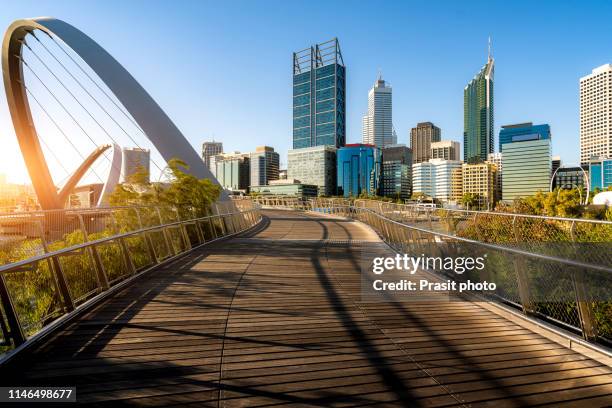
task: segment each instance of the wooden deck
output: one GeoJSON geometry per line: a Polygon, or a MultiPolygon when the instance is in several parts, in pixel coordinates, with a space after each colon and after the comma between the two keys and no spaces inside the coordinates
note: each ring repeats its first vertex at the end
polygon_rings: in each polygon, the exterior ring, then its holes
{"type": "Polygon", "coordinates": [[[359,256],[365,245],[384,246],[373,232],[361,224],[335,218],[269,210],[261,226],[248,235],[210,245],[148,275],[101,304],[43,344],[4,368],[0,375],[14,385],[43,385],[76,386],[78,402],[108,406],[279,406],[488,406],[501,407],[550,406],[598,407],[612,405],[612,370],[470,302],[361,302],[359,256]]]}

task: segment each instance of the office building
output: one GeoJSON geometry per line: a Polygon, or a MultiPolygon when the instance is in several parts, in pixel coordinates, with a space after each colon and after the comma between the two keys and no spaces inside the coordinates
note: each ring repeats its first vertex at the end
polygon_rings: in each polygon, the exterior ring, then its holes
{"type": "Polygon", "coordinates": [[[213,162],[215,166],[215,176],[222,187],[232,192],[247,193],[249,188],[250,176],[250,153],[245,153],[235,152],[233,153],[226,153],[213,156],[213,162]]]}
{"type": "Polygon", "coordinates": [[[607,159],[594,157],[589,161],[589,164],[590,190],[593,191],[596,189],[603,191],[607,190],[608,188],[612,186],[612,158],[607,159]]]}
{"type": "Polygon", "coordinates": [[[278,180],[272,181],[269,185],[261,186],[251,186],[250,192],[262,195],[285,196],[290,196],[302,198],[310,198],[318,196],[318,187],[315,185],[301,183],[297,180],[286,179],[284,180],[278,180]]]}
{"type": "Polygon", "coordinates": [[[532,140],[548,139],[552,138],[549,124],[536,125],[534,126],[532,122],[527,122],[523,123],[502,126],[499,135],[499,149],[503,154],[503,149],[505,144],[516,142],[532,140]]]}
{"type": "Polygon", "coordinates": [[[297,149],[322,145],[330,145],[338,148],[345,145],[346,135],[345,124],[346,120],[345,79],[345,67],[337,38],[327,42],[315,45],[293,54],[293,149],[297,149]]]}
{"type": "Polygon", "coordinates": [[[453,171],[462,167],[462,162],[442,159],[431,159],[427,162],[416,163],[412,165],[413,193],[421,192],[430,197],[443,202],[451,201],[451,192],[453,171]]]}
{"type": "Polygon", "coordinates": [[[496,177],[495,186],[496,190],[495,195],[497,201],[501,200],[502,196],[502,190],[503,176],[502,178],[503,170],[503,155],[500,151],[495,153],[490,153],[488,156],[487,162],[496,165],[496,177]]]}
{"type": "Polygon", "coordinates": [[[551,161],[552,166],[551,171],[553,175],[557,169],[561,167],[561,157],[557,155],[558,156],[553,156],[551,160],[551,161]]]}
{"type": "Polygon", "coordinates": [[[336,168],[337,164],[336,153],[336,148],[333,146],[314,146],[314,147],[290,150],[288,153],[288,159],[287,178],[298,180],[303,183],[317,186],[319,194],[325,196],[331,196],[336,194],[336,168]]]}
{"type": "Polygon", "coordinates": [[[612,64],[606,64],[592,70],[592,73],[580,79],[580,164],[587,166],[591,157],[612,157],[612,64]]]}
{"type": "Polygon", "coordinates": [[[274,148],[267,146],[261,146],[256,148],[256,152],[250,153],[250,186],[262,186],[267,185],[271,181],[279,179],[279,163],[280,161],[279,154],[274,151],[274,148]]]}
{"type": "Polygon", "coordinates": [[[417,126],[411,129],[410,136],[410,146],[412,150],[413,160],[413,164],[416,163],[426,162],[431,158],[431,142],[439,142],[441,139],[441,132],[439,128],[430,122],[417,123],[417,126]]]}
{"type": "Polygon", "coordinates": [[[211,142],[204,142],[202,146],[202,158],[207,168],[211,170],[211,158],[222,153],[223,153],[223,146],[221,142],[209,141],[211,142]]]}
{"type": "Polygon", "coordinates": [[[549,190],[550,186],[552,161],[551,160],[551,138],[544,138],[542,139],[530,140],[507,143],[503,145],[502,168],[502,199],[505,201],[511,201],[522,197],[526,197],[534,195],[539,191],[545,192],[549,190]]]}
{"type": "Polygon", "coordinates": [[[381,173],[381,154],[379,149],[372,145],[358,144],[350,144],[337,150],[337,194],[346,197],[355,197],[359,196],[363,193],[371,196],[378,195],[381,173]]]}
{"type": "Polygon", "coordinates": [[[472,164],[464,163],[462,167],[462,196],[469,193],[477,195],[477,208],[480,210],[493,210],[498,199],[497,192],[498,190],[496,185],[497,175],[497,167],[493,163],[484,162],[472,164]]]}
{"type": "Polygon", "coordinates": [[[435,159],[436,158],[447,160],[460,160],[460,143],[455,141],[445,140],[446,141],[432,142],[431,145],[431,150],[430,157],[435,159]]]}
{"type": "Polygon", "coordinates": [[[460,202],[463,196],[463,181],[462,168],[460,167],[452,170],[451,177],[451,187],[450,202],[457,204],[460,202]]]}
{"type": "Polygon", "coordinates": [[[558,188],[561,189],[583,189],[587,188],[588,176],[581,166],[570,166],[568,167],[560,167],[553,172],[552,189],[558,188]]]}
{"type": "Polygon", "coordinates": [[[464,90],[464,162],[469,163],[481,162],[486,160],[489,153],[493,153],[494,133],[494,62],[489,49],[489,54],[487,62],[480,71],[468,84],[464,90]]]}
{"type": "Polygon", "coordinates": [[[150,182],[150,150],[139,148],[123,148],[122,151],[123,156],[122,159],[122,182],[129,182],[135,174],[142,173],[146,173],[145,182],[150,182]]]}
{"type": "Polygon", "coordinates": [[[382,149],[382,172],[381,195],[384,196],[394,198],[409,199],[412,193],[412,188],[411,184],[412,176],[412,150],[404,145],[388,145],[382,149]]]}
{"type": "Polygon", "coordinates": [[[380,148],[388,145],[397,144],[397,139],[393,128],[392,115],[392,89],[390,85],[383,80],[380,74],[368,95],[368,112],[363,118],[362,143],[374,145],[380,148]]]}

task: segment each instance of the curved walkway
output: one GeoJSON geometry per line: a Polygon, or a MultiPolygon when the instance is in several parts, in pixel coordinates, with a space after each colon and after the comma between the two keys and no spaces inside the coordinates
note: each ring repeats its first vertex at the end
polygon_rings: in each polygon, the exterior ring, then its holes
{"type": "Polygon", "coordinates": [[[557,344],[471,302],[361,302],[360,257],[368,249],[387,250],[376,235],[364,225],[339,218],[303,214],[287,211],[267,211],[260,227],[240,237],[207,246],[150,274],[107,300],[43,344],[2,369],[1,375],[15,385],[76,386],[78,401],[103,406],[207,406],[218,407],[287,405],[294,406],[404,406],[409,407],[476,406],[513,407],[538,405],[589,407],[612,405],[612,372],[609,367],[557,344]]]}

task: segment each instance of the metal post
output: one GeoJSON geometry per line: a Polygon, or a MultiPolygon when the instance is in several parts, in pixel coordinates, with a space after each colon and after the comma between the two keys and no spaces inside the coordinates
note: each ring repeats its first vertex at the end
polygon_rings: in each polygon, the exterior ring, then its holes
{"type": "MultiPolygon", "coordinates": [[[[528,276],[524,257],[516,255],[512,257],[518,285],[519,295],[524,314],[531,314],[535,313],[535,309],[531,297],[528,276]]],[[[514,215],[512,225],[516,244],[520,243],[521,235],[516,223],[517,217],[514,215]]]]}
{"type": "MultiPolygon", "coordinates": [[[[99,254],[95,245],[91,245],[87,247],[87,251],[89,255],[96,274],[99,286],[103,290],[109,289],[109,284],[107,276],[99,254]]],[[[86,226],[81,212],[78,217],[81,229],[83,233],[84,241],[89,242],[88,234],[86,226]]]]}
{"type": "MultiPolygon", "coordinates": [[[[145,243],[149,257],[152,263],[158,263],[158,259],[150,236],[149,233],[145,232],[142,234],[144,235],[145,243]]],[[[144,229],[140,213],[137,207],[135,210],[137,217],[140,229],[144,229]]]]}
{"type": "MultiPolygon", "coordinates": [[[[167,230],[165,227],[161,227],[162,233],[163,234],[166,245],[169,255],[170,256],[178,254],[175,251],[174,247],[171,243],[170,239],[169,239],[167,230]]],[[[164,225],[163,221],[159,207],[156,207],[155,206],[159,221],[159,225],[162,226],[164,225]]]]}
{"type": "MultiPolygon", "coordinates": [[[[179,225],[179,228],[181,232],[185,246],[186,250],[191,250],[192,247],[191,244],[185,224],[181,222],[179,225]]],[[[174,208],[174,211],[176,215],[176,219],[179,223],[181,221],[178,209],[174,208]]]]}
{"type": "Polygon", "coordinates": [[[12,339],[15,346],[18,346],[26,341],[26,337],[23,331],[10,296],[3,274],[0,274],[0,299],[6,318],[8,326],[10,329],[10,336],[12,339]]]}

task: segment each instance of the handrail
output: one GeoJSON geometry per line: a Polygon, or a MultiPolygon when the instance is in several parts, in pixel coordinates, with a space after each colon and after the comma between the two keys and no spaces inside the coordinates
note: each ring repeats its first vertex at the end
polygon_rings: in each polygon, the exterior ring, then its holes
{"type": "Polygon", "coordinates": [[[415,204],[401,204],[389,202],[363,199],[359,199],[354,201],[356,203],[360,202],[379,203],[383,205],[390,205],[406,207],[413,209],[416,209],[421,212],[429,212],[434,213],[440,211],[455,213],[460,213],[497,216],[514,217],[561,221],[598,224],[611,225],[612,227],[612,221],[579,218],[575,218],[552,216],[547,216],[527,214],[504,212],[457,209],[445,208],[427,208],[419,207],[415,204]]]}
{"type": "MultiPolygon", "coordinates": [[[[168,222],[136,229],[93,240],[87,240],[87,231],[83,230],[85,242],[58,249],[0,266],[0,302],[2,306],[0,318],[0,332],[3,336],[2,345],[15,348],[25,343],[32,336],[48,327],[59,318],[80,309],[85,303],[89,304],[92,297],[97,298],[127,279],[135,276],[144,269],[150,269],[166,261],[188,252],[194,247],[249,229],[261,220],[260,207],[251,201],[249,208],[181,220],[168,222]],[[41,303],[42,308],[54,308],[34,321],[35,325],[28,323],[31,319],[27,313],[39,313],[38,305],[30,305],[32,300],[37,301],[39,296],[48,300],[52,297],[51,303],[41,303]],[[66,270],[60,259],[67,256],[81,257],[76,269],[66,270]],[[130,250],[127,239],[136,239],[138,244],[136,253],[130,250]],[[116,244],[103,260],[99,253],[110,245],[116,244]],[[147,263],[136,268],[136,254],[140,255],[147,263]],[[42,280],[27,281],[29,272],[39,276],[42,280]],[[109,272],[116,274],[119,266],[119,276],[109,279],[109,272]],[[27,332],[31,327],[40,327],[39,331],[27,332]],[[22,276],[29,289],[22,289],[22,276]],[[106,262],[111,262],[111,270],[107,270],[106,262]],[[84,261],[89,266],[82,270],[84,261]],[[94,287],[90,287],[92,282],[96,282],[94,287]],[[32,293],[38,296],[32,299],[32,293]],[[24,296],[28,299],[25,303],[24,296]]],[[[81,228],[85,228],[81,217],[81,228]]]]}
{"type": "MultiPolygon", "coordinates": [[[[611,316],[605,312],[612,301],[612,297],[607,291],[608,286],[601,286],[602,281],[608,282],[612,270],[605,254],[590,252],[591,258],[602,263],[596,263],[530,251],[512,246],[500,245],[508,242],[521,243],[521,231],[516,229],[517,224],[512,222],[510,231],[503,231],[502,234],[513,233],[514,240],[495,243],[481,241],[482,227],[475,222],[482,212],[471,212],[474,216],[467,220],[474,227],[479,239],[475,239],[434,230],[429,216],[429,229],[392,219],[387,214],[396,215],[391,206],[396,204],[382,202],[373,208],[351,204],[339,205],[332,200],[324,199],[299,200],[279,199],[269,200],[256,200],[273,208],[277,205],[296,209],[342,215],[365,223],[373,228],[389,246],[400,252],[413,250],[422,251],[428,256],[438,256],[442,254],[453,254],[457,249],[456,243],[464,243],[491,251],[496,260],[493,268],[486,273],[501,277],[495,292],[482,292],[487,299],[522,309],[522,313],[533,319],[539,319],[563,329],[581,333],[586,342],[612,344],[611,316]],[[561,297],[549,295],[560,292],[561,297]]],[[[567,222],[571,240],[562,242],[575,246],[574,229],[577,219],[560,219],[567,222]]],[[[537,235],[532,242],[543,243],[556,242],[554,235],[552,241],[542,240],[537,235]]],[[[510,214],[515,221],[521,214],[510,214]]],[[[528,218],[551,219],[546,217],[532,216],[528,218]]],[[[457,229],[449,224],[448,229],[453,231],[457,229]]],[[[484,215],[497,215],[499,213],[489,212],[484,215]]],[[[612,225],[608,222],[596,222],[600,224],[612,225]]],[[[504,223],[501,228],[508,225],[504,223]]]]}

